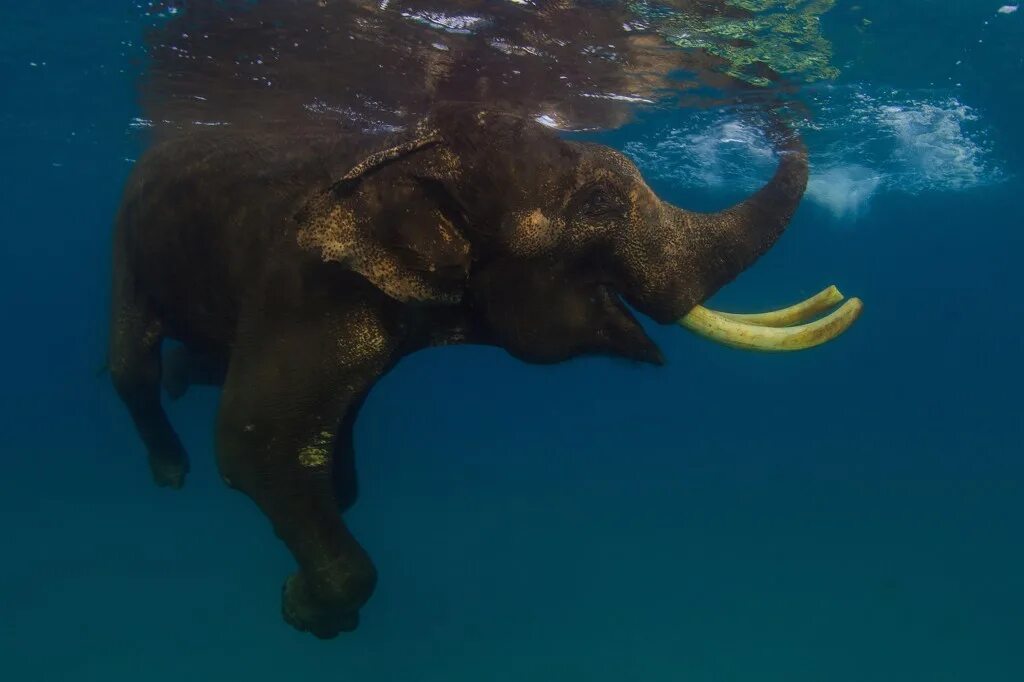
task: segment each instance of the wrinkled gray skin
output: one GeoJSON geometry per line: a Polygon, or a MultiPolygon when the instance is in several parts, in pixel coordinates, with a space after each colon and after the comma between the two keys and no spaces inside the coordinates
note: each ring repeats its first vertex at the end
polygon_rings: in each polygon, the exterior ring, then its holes
{"type": "Polygon", "coordinates": [[[451,105],[439,107],[416,130],[385,142],[320,133],[282,135],[209,132],[184,135],[155,147],[140,162],[127,186],[116,226],[110,360],[113,381],[143,439],[157,484],[180,488],[188,468],[186,453],[161,407],[161,341],[176,338],[212,382],[225,385],[217,421],[216,452],[223,479],[258,503],[296,559],[300,570],[285,583],[282,612],[291,625],[325,638],[353,629],[377,579],[371,560],[350,533],[339,514],[356,500],[351,430],[359,408],[372,385],[404,356],[433,344],[468,343],[493,344],[528,362],[551,363],[586,354],[605,354],[660,364],[660,353],[622,301],[661,323],[673,322],[749,266],[780,235],[800,200],[807,178],[806,156],[798,139],[781,140],[782,159],[773,180],[752,198],[719,214],[695,214],[660,202],[625,156],[602,146],[565,141],[528,119],[451,105]]]}

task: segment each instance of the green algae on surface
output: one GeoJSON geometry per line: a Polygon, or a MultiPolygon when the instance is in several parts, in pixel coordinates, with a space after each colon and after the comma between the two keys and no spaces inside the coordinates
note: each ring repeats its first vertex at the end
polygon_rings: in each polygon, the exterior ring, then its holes
{"type": "MultiPolygon", "coordinates": [[[[778,73],[803,82],[812,82],[837,78],[839,71],[831,64],[832,45],[821,33],[821,16],[833,8],[836,0],[726,0],[726,5],[736,11],[702,16],[696,13],[681,13],[657,17],[658,30],[671,43],[680,47],[701,49],[726,61],[725,73],[751,85],[766,86],[772,82],[760,72],[760,67],[765,66],[778,73]]],[[[646,3],[636,2],[633,10],[642,16],[647,13],[646,3]]]]}

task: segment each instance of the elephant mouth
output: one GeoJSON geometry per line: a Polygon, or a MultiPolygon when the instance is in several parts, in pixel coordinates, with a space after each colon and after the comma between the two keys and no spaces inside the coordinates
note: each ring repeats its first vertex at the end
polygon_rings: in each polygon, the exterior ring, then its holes
{"type": "Polygon", "coordinates": [[[698,305],[678,321],[679,325],[701,336],[727,346],[744,350],[770,352],[781,352],[805,350],[832,341],[849,329],[862,313],[863,305],[859,298],[845,299],[837,287],[832,285],[812,297],[788,307],[762,313],[742,314],[717,311],[698,305]]]}

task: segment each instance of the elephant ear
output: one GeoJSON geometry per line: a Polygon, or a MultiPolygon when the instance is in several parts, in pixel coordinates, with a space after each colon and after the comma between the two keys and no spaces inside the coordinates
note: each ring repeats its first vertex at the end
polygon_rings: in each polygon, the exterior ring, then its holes
{"type": "Polygon", "coordinates": [[[368,155],[312,202],[300,216],[299,245],[328,261],[340,263],[364,277],[387,295],[404,303],[453,304],[461,300],[469,270],[470,245],[463,235],[462,216],[457,203],[440,182],[421,171],[433,164],[428,151],[440,144],[440,136],[432,130],[420,130],[415,138],[368,155]]]}

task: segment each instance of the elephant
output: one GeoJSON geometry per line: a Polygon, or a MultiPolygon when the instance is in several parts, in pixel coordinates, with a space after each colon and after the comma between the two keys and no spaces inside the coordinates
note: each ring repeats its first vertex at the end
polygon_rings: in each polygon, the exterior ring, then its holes
{"type": "MultiPolygon", "coordinates": [[[[373,562],[346,526],[342,513],[356,501],[353,425],[370,389],[405,356],[428,347],[456,344],[494,345],[527,363],[556,363],[584,355],[603,355],[659,365],[665,360],[633,312],[663,324],[678,322],[725,344],[771,350],[802,348],[832,339],[848,327],[861,309],[855,298],[824,319],[801,325],[842,298],[834,288],[794,308],[748,317],[712,311],[701,304],[763,254],[783,232],[802,198],[808,178],[808,154],[799,136],[776,130],[780,164],[766,186],[735,206],[716,213],[689,212],[658,199],[629,158],[607,146],[568,139],[531,118],[469,104],[439,103],[419,122],[386,138],[331,131],[194,131],[154,146],[140,159],[126,185],[114,232],[109,366],[114,385],[145,445],[155,483],[179,489],[189,469],[188,457],[162,406],[162,340],[183,344],[175,373],[187,372],[192,357],[210,383],[224,384],[216,422],[216,459],[223,480],[255,501],[299,565],[282,589],[282,617],[295,628],[325,639],[354,629],[378,579],[373,562]]],[[[180,395],[188,381],[179,376],[171,382],[180,395]]]]}

